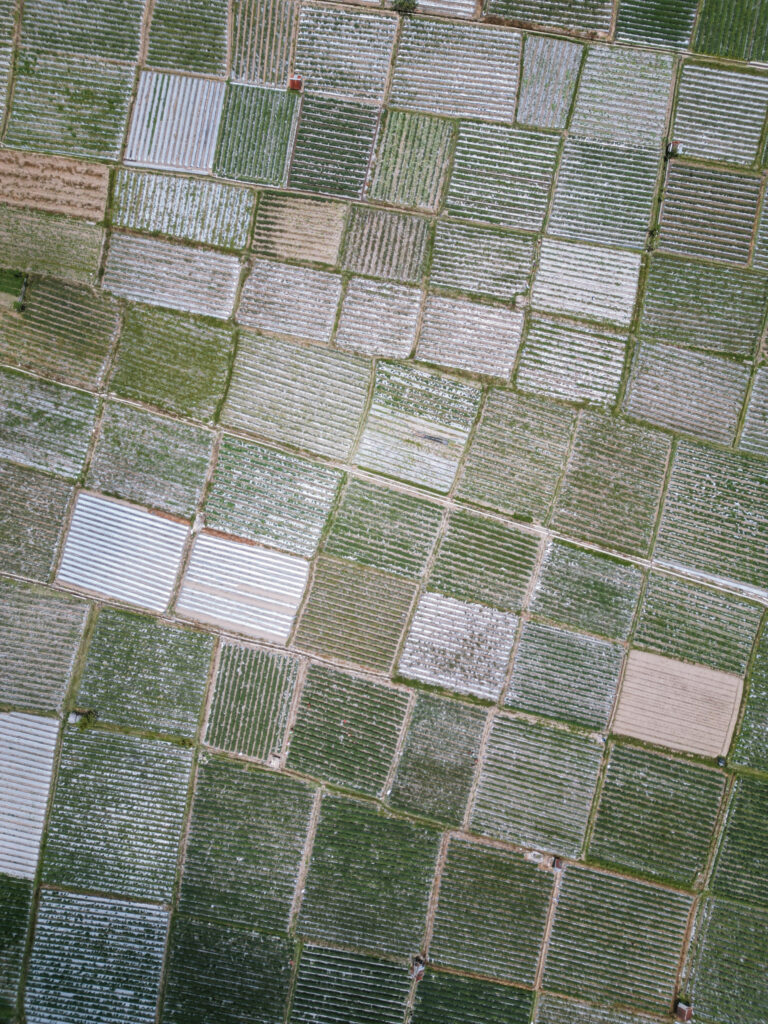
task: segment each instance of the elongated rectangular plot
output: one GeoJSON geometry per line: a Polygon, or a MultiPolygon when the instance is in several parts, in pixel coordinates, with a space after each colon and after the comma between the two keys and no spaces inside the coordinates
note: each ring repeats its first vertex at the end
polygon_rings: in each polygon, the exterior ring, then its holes
{"type": "Polygon", "coordinates": [[[473,830],[523,845],[578,857],[582,846],[603,754],[603,745],[593,738],[565,730],[499,715],[492,726],[472,813],[471,826],[473,830]]]}
{"type": "Polygon", "coordinates": [[[739,446],[742,450],[763,456],[768,455],[768,368],[763,367],[758,369],[753,379],[752,388],[740,439],[739,446]]]}
{"type": "Polygon", "coordinates": [[[283,87],[289,74],[292,47],[298,19],[298,0],[236,0],[232,7],[231,26],[232,77],[239,81],[283,87]]]}
{"type": "Polygon", "coordinates": [[[530,236],[446,220],[439,220],[437,226],[430,270],[430,285],[484,295],[503,300],[510,300],[528,291],[533,260],[533,240],[530,236]]]}
{"type": "Polygon", "coordinates": [[[79,474],[86,456],[96,413],[96,402],[93,396],[81,391],[46,382],[16,371],[0,369],[0,458],[9,459],[27,466],[73,478],[79,474]]]}
{"type": "Polygon", "coordinates": [[[19,53],[16,65],[12,105],[5,140],[7,145],[16,149],[31,149],[70,156],[110,160],[119,160],[129,109],[134,73],[133,65],[94,60],[90,55],[65,55],[35,53],[23,48],[19,53]]]}
{"type": "Polygon", "coordinates": [[[49,276],[87,285],[94,285],[98,274],[105,234],[103,227],[55,214],[0,205],[0,248],[5,266],[16,270],[49,276]]]}
{"type": "Polygon", "coordinates": [[[156,515],[136,506],[84,492],[79,495],[66,539],[57,581],[84,591],[110,597],[158,612],[166,610],[177,575],[188,530],[186,524],[156,515]]]}
{"type": "Polygon", "coordinates": [[[0,871],[14,877],[31,879],[35,877],[52,773],[59,724],[57,719],[15,712],[0,714],[0,871]]]}
{"type": "Polygon", "coordinates": [[[749,258],[761,189],[760,178],[671,162],[668,168],[659,228],[658,250],[678,253],[685,256],[713,258],[744,267],[749,258]]]}
{"type": "Polygon", "coordinates": [[[225,423],[276,441],[332,457],[345,457],[349,454],[362,416],[369,387],[370,367],[368,361],[345,353],[298,345],[261,337],[249,332],[242,332],[234,369],[222,417],[225,423]]]}
{"type": "Polygon", "coordinates": [[[375,471],[400,478],[440,492],[447,492],[455,476],[461,453],[467,441],[480,401],[480,390],[457,381],[394,364],[378,364],[373,399],[356,457],[357,464],[375,471]]]}
{"type": "Polygon", "coordinates": [[[566,40],[531,35],[525,38],[523,64],[516,119],[518,123],[545,128],[560,129],[565,127],[582,59],[583,47],[577,43],[566,40]]]}
{"type": "Polygon", "coordinates": [[[247,189],[214,182],[124,169],[117,173],[111,222],[116,226],[151,233],[158,232],[186,240],[233,249],[244,249],[255,203],[254,193],[247,189]]]}
{"type": "Polygon", "coordinates": [[[232,313],[241,265],[236,257],[215,252],[189,248],[181,245],[156,239],[134,237],[129,235],[113,234],[107,259],[103,285],[106,290],[133,301],[226,319],[232,313]]]}
{"type": "Polygon", "coordinates": [[[65,731],[47,837],[44,877],[48,883],[150,899],[169,900],[172,894],[192,761],[192,751],[172,744],[93,729],[84,731],[72,727],[65,731]]]}
{"type": "Polygon", "coordinates": [[[341,276],[323,271],[285,265],[264,260],[256,260],[243,288],[237,317],[242,324],[268,332],[321,342],[329,342],[342,289],[341,276]]]}
{"type": "Polygon", "coordinates": [[[738,714],[742,691],[742,676],[699,665],[692,665],[656,654],[632,650],[629,655],[625,674],[612,726],[614,732],[675,750],[685,751],[713,758],[724,755],[728,750],[738,714]]]}
{"type": "Polygon", "coordinates": [[[521,311],[433,295],[427,299],[415,358],[506,380],[511,375],[521,338],[523,326],[523,315],[521,311]]]}
{"type": "Polygon", "coordinates": [[[728,444],[733,443],[750,376],[750,368],[746,365],[712,355],[686,351],[667,345],[644,342],[636,351],[623,408],[629,415],[661,427],[693,434],[703,439],[728,444]]]}
{"type": "Polygon", "coordinates": [[[67,1005],[69,1024],[111,1024],[128,1016],[134,1024],[152,1024],[160,985],[169,914],[167,909],[151,904],[118,900],[100,896],[51,891],[42,893],[26,991],[25,1006],[29,1022],[42,1022],[62,1018],[62,1005],[67,1005]]]}
{"type": "Polygon", "coordinates": [[[202,533],[195,541],[176,607],[178,612],[184,616],[280,643],[287,642],[295,614],[304,591],[308,575],[308,563],[305,559],[264,549],[232,539],[202,533]]]}
{"type": "Polygon", "coordinates": [[[222,82],[196,77],[149,71],[142,71],[125,154],[125,162],[158,168],[210,173],[213,165],[214,150],[224,97],[224,86],[222,82]]]}
{"type": "Polygon", "coordinates": [[[610,0],[490,0],[488,7],[489,12],[498,16],[557,27],[570,28],[606,33],[610,30],[612,7],[610,0]]]}
{"type": "Polygon", "coordinates": [[[306,90],[378,100],[382,100],[397,23],[397,18],[367,11],[333,10],[307,5],[301,9],[296,47],[295,66],[301,70],[306,90]]]}
{"type": "Polygon", "coordinates": [[[63,8],[54,0],[32,0],[23,11],[21,39],[23,45],[42,52],[90,53],[115,60],[133,60],[138,57],[143,6],[142,0],[88,0],[82,3],[68,4],[63,8]]]}
{"type": "Polygon", "coordinates": [[[529,320],[516,375],[516,383],[520,390],[572,401],[584,401],[597,405],[613,405],[617,396],[623,370],[627,343],[626,335],[600,330],[590,325],[578,325],[560,322],[551,318],[536,316],[529,320]]]}
{"type": "Polygon", "coordinates": [[[686,156],[750,165],[757,156],[768,95],[768,79],[762,76],[748,75],[725,69],[689,64],[683,67],[673,129],[674,138],[679,141],[681,152],[686,156]]]}
{"type": "Polygon", "coordinates": [[[298,675],[299,661],[294,657],[228,641],[222,645],[210,714],[207,725],[205,740],[207,745],[269,762],[280,756],[291,703],[298,675]]]}
{"type": "Polygon", "coordinates": [[[294,259],[332,265],[337,264],[348,204],[327,199],[306,198],[282,193],[261,192],[254,230],[253,251],[258,255],[277,260],[294,259]]]}
{"type": "Polygon", "coordinates": [[[56,280],[43,278],[28,281],[23,311],[0,311],[0,359],[6,364],[33,371],[45,376],[95,390],[105,368],[108,353],[118,329],[118,310],[116,301],[102,292],[56,280]]]}
{"type": "Polygon", "coordinates": [[[49,580],[58,543],[73,491],[72,485],[56,477],[7,461],[0,460],[0,553],[4,571],[43,581],[49,580]]]}
{"type": "Polygon", "coordinates": [[[0,657],[3,667],[0,676],[0,701],[22,708],[51,710],[59,707],[67,687],[86,620],[87,605],[82,601],[46,588],[18,581],[0,579],[0,657]]]}
{"type": "Polygon", "coordinates": [[[532,292],[532,305],[536,310],[592,319],[628,327],[631,321],[639,276],[641,258],[639,254],[550,238],[542,240],[540,260],[532,292]]]}
{"type": "Polygon", "coordinates": [[[653,1012],[666,1013],[674,996],[677,970],[693,898],[624,878],[617,878],[578,868],[567,868],[557,907],[544,975],[544,986],[551,991],[602,1001],[619,1002],[653,1012]]]}
{"type": "Polygon", "coordinates": [[[404,24],[394,68],[390,98],[393,105],[453,116],[475,117],[506,121],[513,121],[522,40],[519,33],[486,26],[448,24],[427,20],[409,20],[404,24]]]}
{"type": "Polygon", "coordinates": [[[3,150],[0,153],[0,203],[31,207],[49,212],[81,217],[93,221],[102,220],[106,206],[109,175],[107,165],[33,153],[3,150]]]}
{"type": "Polygon", "coordinates": [[[686,566],[714,575],[739,581],[764,589],[768,567],[768,467],[758,456],[728,452],[685,441],[679,447],[674,461],[655,550],[656,557],[661,561],[686,566]]]}
{"type": "Polygon", "coordinates": [[[512,228],[534,231],[540,230],[546,211],[559,145],[558,136],[520,128],[465,122],[461,124],[445,203],[446,211],[454,216],[500,224],[512,228]]]}

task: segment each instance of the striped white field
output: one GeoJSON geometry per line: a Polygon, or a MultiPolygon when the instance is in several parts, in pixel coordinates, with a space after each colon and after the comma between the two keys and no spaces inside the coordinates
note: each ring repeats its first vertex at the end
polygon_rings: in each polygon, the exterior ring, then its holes
{"type": "Polygon", "coordinates": [[[234,0],[232,7],[232,38],[231,45],[233,78],[238,81],[284,87],[290,70],[291,51],[296,30],[299,6],[298,0],[234,0]]]}
{"type": "Polygon", "coordinates": [[[518,123],[544,128],[561,129],[565,127],[582,59],[583,47],[576,43],[561,39],[532,36],[527,36],[525,40],[522,73],[516,119],[518,123]]]}
{"type": "Polygon", "coordinates": [[[458,381],[419,371],[409,366],[378,364],[373,398],[356,459],[358,465],[444,493],[449,490],[455,476],[461,455],[479,406],[481,393],[479,389],[458,381]]]}
{"type": "Polygon", "coordinates": [[[243,330],[223,414],[224,422],[281,443],[331,457],[348,457],[367,401],[370,373],[369,361],[347,353],[283,342],[243,330]]]}
{"type": "Polygon", "coordinates": [[[86,621],[88,605],[80,600],[43,587],[11,580],[0,580],[0,658],[3,668],[0,677],[0,700],[20,709],[54,710],[61,705],[71,674],[86,621]]]}
{"type": "Polygon", "coordinates": [[[739,675],[699,665],[692,665],[656,654],[634,650],[629,654],[626,670],[611,731],[660,746],[713,758],[727,753],[739,711],[743,680],[739,675]]]}
{"type": "Polygon", "coordinates": [[[669,165],[659,226],[658,249],[687,256],[711,258],[743,266],[749,260],[753,233],[761,190],[761,178],[673,162],[669,165]]]}
{"type": "Polygon", "coordinates": [[[124,162],[162,169],[170,169],[204,173],[211,171],[224,98],[224,82],[191,76],[143,70],[134,106],[124,162]]]}
{"type": "Polygon", "coordinates": [[[62,560],[57,576],[58,582],[92,593],[109,597],[158,612],[166,610],[177,575],[188,530],[187,525],[149,512],[141,508],[88,493],[80,493],[65,542],[62,560]]]}
{"type": "Polygon", "coordinates": [[[447,24],[434,20],[406,19],[404,24],[393,72],[390,100],[394,106],[445,114],[452,117],[474,117],[511,122],[514,117],[522,37],[516,32],[488,26],[447,24]]]}
{"type": "Polygon", "coordinates": [[[54,755],[59,724],[58,719],[13,712],[0,714],[0,872],[16,877],[33,879],[35,876],[53,766],[54,755]]]}
{"type": "Polygon", "coordinates": [[[312,341],[329,343],[342,288],[340,275],[302,267],[298,267],[262,260],[256,260],[243,288],[237,319],[248,326],[272,333],[291,336],[312,341]]]}
{"type": "Polygon", "coordinates": [[[768,367],[761,367],[755,375],[740,442],[740,446],[743,450],[762,455],[768,455],[768,367]]]}
{"type": "Polygon", "coordinates": [[[497,699],[502,689],[519,619],[513,614],[428,592],[421,597],[397,668],[400,675],[457,692],[493,700],[497,699]]]}
{"type": "Polygon", "coordinates": [[[228,629],[280,643],[286,643],[308,579],[309,563],[303,558],[264,549],[236,540],[204,533],[196,537],[176,607],[181,615],[228,629]]]}
{"type": "Polygon", "coordinates": [[[672,87],[673,59],[671,54],[595,46],[589,49],[582,73],[570,124],[571,136],[625,146],[660,147],[665,129],[667,109],[672,87]]]}
{"type": "Polygon", "coordinates": [[[301,9],[294,65],[301,72],[306,90],[382,101],[397,27],[397,17],[361,10],[335,10],[307,4],[301,9]]]}
{"type": "Polygon", "coordinates": [[[112,220],[115,226],[151,233],[158,232],[183,239],[226,248],[240,249],[245,247],[256,197],[251,190],[210,181],[123,169],[117,172],[114,194],[112,220]]]}
{"type": "Polygon", "coordinates": [[[216,252],[195,249],[153,238],[141,238],[116,233],[112,235],[103,282],[105,290],[134,301],[226,319],[232,313],[240,271],[240,263],[236,257],[216,252]]]}
{"type": "Polygon", "coordinates": [[[756,158],[760,142],[768,96],[768,78],[714,67],[686,65],[682,71],[672,137],[677,141],[684,156],[749,165],[756,158]]]}
{"type": "Polygon", "coordinates": [[[603,321],[620,326],[629,326],[634,306],[641,261],[639,254],[546,238],[542,241],[539,265],[532,292],[532,306],[538,310],[603,321]]]}
{"type": "Polygon", "coordinates": [[[347,285],[335,338],[336,345],[340,348],[365,355],[404,359],[409,356],[415,341],[422,293],[419,289],[393,283],[374,281],[363,278],[352,278],[347,285]]]}
{"type": "Polygon", "coordinates": [[[428,298],[416,353],[418,359],[489,376],[509,379],[519,347],[523,328],[523,311],[471,302],[464,299],[456,299],[433,295],[428,298]]]}
{"type": "Polygon", "coordinates": [[[536,316],[529,323],[516,375],[516,382],[520,390],[532,392],[572,401],[584,401],[601,405],[611,405],[618,393],[626,351],[626,336],[610,333],[585,324],[579,325],[536,316]]]}

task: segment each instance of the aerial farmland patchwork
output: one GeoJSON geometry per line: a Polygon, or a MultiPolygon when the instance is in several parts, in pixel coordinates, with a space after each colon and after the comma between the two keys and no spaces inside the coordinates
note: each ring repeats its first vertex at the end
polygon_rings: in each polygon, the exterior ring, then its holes
{"type": "Polygon", "coordinates": [[[15,1024],[665,1024],[767,1024],[768,1006],[768,0],[0,0],[0,1020],[15,1024]]]}

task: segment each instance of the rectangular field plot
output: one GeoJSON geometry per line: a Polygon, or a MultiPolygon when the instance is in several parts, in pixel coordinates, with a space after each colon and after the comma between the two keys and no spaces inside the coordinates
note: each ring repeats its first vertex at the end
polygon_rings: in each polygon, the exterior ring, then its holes
{"type": "Polygon", "coordinates": [[[0,312],[0,357],[4,363],[94,390],[100,381],[118,328],[118,311],[116,302],[104,293],[52,279],[29,279],[25,296],[25,309],[20,312],[0,312]]]}
{"type": "Polygon", "coordinates": [[[169,744],[99,731],[68,728],[65,732],[44,861],[44,878],[49,883],[157,900],[171,899],[192,759],[192,751],[169,744]]]}
{"type": "Polygon", "coordinates": [[[113,222],[116,226],[151,233],[158,232],[182,239],[225,248],[242,249],[246,244],[250,222],[255,203],[254,193],[249,190],[207,181],[121,169],[117,175],[114,199],[113,222]]]}
{"type": "Polygon", "coordinates": [[[0,701],[22,708],[52,710],[60,707],[70,678],[86,621],[87,605],[78,599],[32,584],[0,578],[0,657],[3,667],[0,683],[0,701]]]}
{"type": "Polygon", "coordinates": [[[82,220],[76,220],[55,214],[0,205],[0,247],[5,265],[15,270],[59,278],[85,285],[94,285],[98,275],[105,233],[103,228],[82,220]]]}
{"type": "Polygon", "coordinates": [[[103,283],[106,290],[129,300],[225,319],[232,313],[241,266],[235,256],[192,248],[161,240],[114,233],[111,239],[103,283]]]}
{"type": "Polygon", "coordinates": [[[99,221],[104,217],[110,173],[105,165],[65,158],[4,149],[0,153],[0,203],[31,207],[48,212],[80,217],[93,221],[99,221]]]}

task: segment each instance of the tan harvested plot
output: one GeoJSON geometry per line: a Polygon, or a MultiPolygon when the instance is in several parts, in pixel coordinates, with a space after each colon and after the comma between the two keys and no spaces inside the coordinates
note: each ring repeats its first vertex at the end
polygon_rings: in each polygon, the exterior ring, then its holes
{"type": "Polygon", "coordinates": [[[107,199],[109,168],[105,165],[61,157],[9,150],[0,150],[0,202],[15,206],[30,207],[49,212],[81,217],[94,221],[102,220],[107,199]]]}
{"type": "Polygon", "coordinates": [[[742,678],[737,675],[644,652],[632,651],[628,659],[626,672],[612,731],[669,748],[712,757],[727,753],[739,708],[742,689],[742,678]]]}

